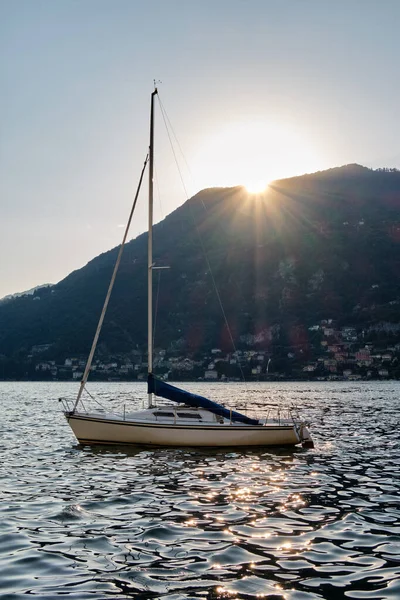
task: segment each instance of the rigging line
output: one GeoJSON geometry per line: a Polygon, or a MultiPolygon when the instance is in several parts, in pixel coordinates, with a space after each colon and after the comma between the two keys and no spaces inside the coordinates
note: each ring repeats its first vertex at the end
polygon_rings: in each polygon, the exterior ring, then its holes
{"type": "Polygon", "coordinates": [[[75,403],[72,412],[75,412],[86,384],[89,374],[92,362],[101,330],[107,308],[116,277],[119,266],[121,260],[124,247],[129,230],[136,205],[145,171],[149,158],[149,154],[147,154],[144,162],[136,192],[120,248],[118,254],[109,286],[94,338],[83,376],[75,403]]]}
{"type": "Polygon", "coordinates": [[[189,196],[183,177],[176,154],[175,149],[173,144],[168,126],[166,115],[163,106],[160,101],[159,95],[158,94],[158,99],[161,111],[161,113],[167,133],[171,148],[174,158],[178,171],[184,191],[187,199],[189,198],[189,196]]]}
{"type": "MultiPolygon", "coordinates": [[[[105,410],[107,410],[106,409],[95,396],[93,396],[85,386],[84,389],[84,390],[93,401],[99,406],[105,410]]],[[[83,402],[81,398],[81,402],[83,405],[83,402]]]]}
{"type": "Polygon", "coordinates": [[[158,96],[159,103],[161,109],[164,113],[170,129],[175,140],[177,146],[181,154],[186,167],[192,181],[193,186],[196,187],[196,184],[195,179],[192,173],[185,155],[180,144],[168,115],[162,103],[159,94],[158,96]]]}
{"type": "MultiPolygon", "coordinates": [[[[179,149],[185,164],[188,172],[192,181],[193,186],[196,187],[196,183],[193,175],[189,166],[188,162],[179,142],[172,125],[168,115],[161,101],[159,93],[158,95],[158,99],[161,111],[164,121],[169,139],[174,156],[181,179],[182,183],[187,199],[190,197],[186,189],[180,169],[178,163],[177,159],[169,133],[168,124],[171,130],[173,136],[179,149]]],[[[199,197],[205,211],[207,212],[207,208],[202,197],[199,197]]]]}
{"type": "MultiPolygon", "coordinates": [[[[105,410],[105,407],[101,404],[99,400],[91,394],[85,386],[84,389],[84,390],[95,403],[99,406],[105,410]]],[[[83,402],[81,398],[81,402],[83,405],[83,402]]]]}
{"type": "Polygon", "coordinates": [[[84,390],[89,396],[92,400],[95,400],[94,396],[92,395],[86,387],[85,385],[84,390]]]}
{"type": "MultiPolygon", "coordinates": [[[[201,235],[196,222],[191,212],[190,212],[195,228],[203,254],[205,258],[219,304],[232,346],[235,352],[237,352],[236,346],[233,337],[220,295],[214,276],[208,256],[203,243],[201,235]]],[[[184,191],[188,200],[188,194],[178,162],[174,147],[173,145],[166,118],[166,114],[158,96],[161,112],[175,161],[181,181],[184,191]]],[[[239,368],[243,382],[246,383],[246,381],[242,367],[239,362],[239,368]]],[[[203,205],[205,208],[204,202],[203,205]]]]}
{"type": "MultiPolygon", "coordinates": [[[[101,408],[105,411],[118,415],[119,414],[116,410],[110,411],[94,396],[93,396],[85,386],[84,390],[93,401],[95,403],[101,408]]],[[[122,400],[122,402],[115,407],[113,408],[118,409],[123,406],[124,400],[122,400]]],[[[81,398],[81,403],[83,406],[83,402],[81,398]]],[[[132,398],[135,399],[135,397],[132,398]]]]}
{"type": "MultiPolygon", "coordinates": [[[[206,251],[199,231],[197,225],[192,215],[195,226],[196,232],[198,236],[199,240],[209,271],[213,284],[214,288],[220,307],[227,329],[232,345],[235,353],[237,350],[225,311],[223,305],[217,285],[213,274],[208,256],[206,251]]],[[[239,368],[243,382],[246,383],[244,372],[239,361],[238,363],[239,368]]]]}

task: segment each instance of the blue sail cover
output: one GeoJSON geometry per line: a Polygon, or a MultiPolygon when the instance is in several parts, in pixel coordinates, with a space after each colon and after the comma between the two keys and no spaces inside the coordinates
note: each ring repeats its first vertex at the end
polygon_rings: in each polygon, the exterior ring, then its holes
{"type": "Polygon", "coordinates": [[[156,378],[152,374],[148,374],[148,393],[153,393],[156,395],[175,402],[182,403],[195,407],[200,407],[220,416],[250,425],[260,425],[259,421],[255,420],[235,411],[231,411],[225,408],[221,405],[206,398],[186,391],[166,383],[156,378]]]}

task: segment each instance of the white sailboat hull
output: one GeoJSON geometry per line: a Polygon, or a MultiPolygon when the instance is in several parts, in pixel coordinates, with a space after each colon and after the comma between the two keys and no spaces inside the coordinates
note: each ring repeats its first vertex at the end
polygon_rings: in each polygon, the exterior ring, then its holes
{"type": "Polygon", "coordinates": [[[83,444],[107,444],[171,446],[214,447],[247,446],[275,446],[286,445],[293,446],[303,441],[294,425],[259,425],[253,426],[238,424],[226,424],[192,425],[153,423],[147,423],[130,420],[125,421],[104,418],[76,413],[66,413],[66,418],[78,441],[83,444]]]}

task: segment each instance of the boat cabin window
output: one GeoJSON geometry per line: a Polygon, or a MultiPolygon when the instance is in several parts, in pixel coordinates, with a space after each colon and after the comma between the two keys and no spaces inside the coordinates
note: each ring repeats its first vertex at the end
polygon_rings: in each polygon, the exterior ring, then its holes
{"type": "MultiPolygon", "coordinates": [[[[201,416],[199,413],[187,412],[177,412],[177,416],[180,418],[189,419],[194,419],[201,420],[201,416]]],[[[163,417],[174,418],[175,416],[176,415],[172,412],[162,411],[156,411],[158,412],[154,412],[155,417],[163,417]]]]}
{"type": "Polygon", "coordinates": [[[184,412],[178,412],[178,417],[192,419],[201,419],[201,418],[200,414],[196,413],[184,412]]]}
{"type": "Polygon", "coordinates": [[[159,411],[154,413],[154,414],[157,418],[158,416],[162,417],[169,417],[174,418],[174,413],[170,412],[162,411],[159,411]]]}

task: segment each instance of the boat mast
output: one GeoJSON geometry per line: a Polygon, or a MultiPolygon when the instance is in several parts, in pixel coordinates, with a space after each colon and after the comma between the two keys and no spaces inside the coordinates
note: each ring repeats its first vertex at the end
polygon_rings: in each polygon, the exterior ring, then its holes
{"type": "MultiPolygon", "coordinates": [[[[153,362],[153,318],[152,295],[153,247],[153,181],[154,159],[154,98],[157,93],[156,86],[151,95],[150,130],[149,161],[149,198],[148,202],[149,206],[148,213],[148,374],[152,374],[153,362]]],[[[148,407],[152,407],[152,393],[148,393],[148,407]]]]}

